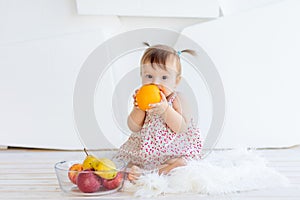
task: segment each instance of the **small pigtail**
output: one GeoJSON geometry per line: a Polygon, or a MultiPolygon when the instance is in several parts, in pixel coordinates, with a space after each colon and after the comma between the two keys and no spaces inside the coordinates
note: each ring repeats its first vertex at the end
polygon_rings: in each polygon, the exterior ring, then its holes
{"type": "Polygon", "coordinates": [[[198,55],[196,53],[196,51],[190,49],[186,49],[184,50],[178,51],[181,53],[188,53],[194,56],[198,55]]]}
{"type": "Polygon", "coordinates": [[[144,45],[148,47],[150,47],[150,44],[147,42],[143,42],[144,45]]]}

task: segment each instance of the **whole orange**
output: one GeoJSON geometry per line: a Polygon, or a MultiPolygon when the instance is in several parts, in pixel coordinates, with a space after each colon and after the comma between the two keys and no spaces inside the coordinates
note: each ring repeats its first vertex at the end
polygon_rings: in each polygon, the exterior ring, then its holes
{"type": "Polygon", "coordinates": [[[136,95],[136,101],[140,109],[145,111],[146,110],[150,108],[149,105],[150,104],[159,103],[161,100],[160,91],[158,87],[154,84],[150,84],[146,85],[143,85],[139,90],[136,95]]]}

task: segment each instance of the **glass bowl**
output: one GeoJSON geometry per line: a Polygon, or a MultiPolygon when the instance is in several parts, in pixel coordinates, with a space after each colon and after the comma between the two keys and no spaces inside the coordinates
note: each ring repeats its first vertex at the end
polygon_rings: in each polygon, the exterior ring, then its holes
{"type": "Polygon", "coordinates": [[[123,185],[125,179],[125,175],[126,167],[125,162],[118,160],[111,160],[116,164],[116,169],[110,170],[82,170],[82,165],[83,161],[75,160],[73,161],[62,161],[55,164],[55,170],[56,174],[61,190],[69,194],[84,196],[93,196],[109,194],[113,193],[121,189],[123,185]]]}

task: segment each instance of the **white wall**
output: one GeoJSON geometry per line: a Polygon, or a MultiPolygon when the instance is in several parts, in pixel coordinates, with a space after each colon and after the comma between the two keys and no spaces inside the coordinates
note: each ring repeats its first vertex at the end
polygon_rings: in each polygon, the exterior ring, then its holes
{"type": "MultiPolygon", "coordinates": [[[[199,43],[213,59],[223,79],[228,100],[226,125],[219,147],[231,147],[238,143],[250,146],[264,147],[269,146],[284,146],[299,143],[299,107],[297,103],[300,99],[296,92],[299,84],[297,79],[299,62],[296,54],[299,50],[299,29],[294,27],[300,17],[297,11],[299,4],[294,1],[263,8],[235,16],[231,16],[207,23],[208,19],[197,18],[159,17],[126,17],[91,15],[78,15],[75,0],[29,0],[25,1],[11,0],[0,0],[0,145],[28,147],[68,149],[81,149],[81,145],[76,132],[73,120],[73,92],[75,81],[82,64],[91,52],[105,40],[121,32],[138,28],[149,27],[160,27],[180,31],[188,26],[184,33],[199,43]],[[259,77],[257,71],[261,72],[259,77]],[[264,29],[268,25],[269,29],[264,29]]],[[[227,13],[232,14],[232,10],[227,8],[227,13]]]]}
{"type": "Polygon", "coordinates": [[[119,21],[117,17],[77,16],[75,2],[71,0],[45,0],[41,1],[35,0],[21,1],[13,0],[11,1],[0,1],[0,98],[0,145],[33,147],[50,148],[79,148],[80,144],[74,126],[72,100],[74,84],[81,65],[92,50],[107,38],[119,27],[119,21]]]}
{"type": "Polygon", "coordinates": [[[112,0],[108,1],[104,0],[76,0],[79,14],[88,15],[106,15],[129,16],[135,16],[142,17],[140,16],[155,17],[170,17],[193,18],[217,18],[219,15],[219,5],[217,0],[185,0],[184,3],[180,0],[150,0],[152,1],[144,0],[112,0]]]}
{"type": "Polygon", "coordinates": [[[78,15],[75,0],[29,0],[25,1],[13,0],[0,0],[0,145],[11,146],[68,149],[78,149],[83,148],[78,138],[73,119],[73,93],[75,81],[82,64],[91,52],[105,40],[120,32],[142,27],[162,27],[180,31],[182,28],[206,20],[196,19],[133,17],[78,15]]]}
{"type": "Polygon", "coordinates": [[[223,134],[218,147],[242,146],[259,147],[278,147],[295,145],[300,143],[300,95],[299,91],[300,85],[300,62],[299,58],[300,46],[300,28],[299,23],[300,15],[299,11],[300,7],[300,2],[295,0],[288,0],[275,3],[274,4],[233,15],[199,25],[192,26],[185,29],[183,33],[199,43],[211,57],[217,67],[224,84],[226,99],[226,119],[223,134]]]}

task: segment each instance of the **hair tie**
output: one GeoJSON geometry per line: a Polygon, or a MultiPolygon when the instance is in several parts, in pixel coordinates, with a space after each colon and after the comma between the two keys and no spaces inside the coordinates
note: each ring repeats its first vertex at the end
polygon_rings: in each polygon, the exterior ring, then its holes
{"type": "Polygon", "coordinates": [[[177,51],[177,55],[180,56],[182,52],[181,51],[177,51]]]}

